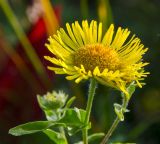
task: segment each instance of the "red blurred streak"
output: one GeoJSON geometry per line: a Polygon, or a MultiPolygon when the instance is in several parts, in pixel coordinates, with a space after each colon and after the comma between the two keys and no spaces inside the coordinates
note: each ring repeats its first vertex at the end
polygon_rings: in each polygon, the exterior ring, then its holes
{"type": "MultiPolygon", "coordinates": [[[[40,81],[37,77],[35,72],[34,72],[32,67],[24,53],[22,49],[20,44],[19,44],[16,49],[17,52],[23,59],[25,63],[32,72],[32,73],[37,80],[37,81],[40,85],[41,89],[39,91],[39,88],[34,90],[33,89],[25,80],[20,74],[18,70],[15,66],[15,65],[11,59],[8,59],[0,72],[0,115],[2,127],[1,126],[1,130],[8,138],[8,129],[18,124],[28,121],[29,121],[42,118],[42,112],[39,107],[37,103],[36,96],[38,94],[42,94],[46,93],[47,90],[51,90],[51,88],[45,88],[45,87],[40,81]]],[[[44,60],[43,56],[45,55],[49,55],[50,54],[46,48],[44,46],[47,40],[47,34],[45,24],[42,18],[40,18],[35,25],[33,25],[29,33],[28,34],[28,38],[32,44],[45,67],[49,64],[44,60]]],[[[60,21],[61,9],[61,7],[57,8],[56,8],[55,12],[59,21],[60,21]]],[[[47,71],[47,72],[49,76],[52,81],[54,80],[54,76],[52,72],[48,70],[47,71]]],[[[12,56],[18,61],[19,65],[23,67],[23,63],[19,62],[19,61],[15,55],[12,56]]],[[[0,139],[3,138],[0,135],[0,139]]],[[[35,88],[37,87],[35,84],[35,88]]]]}

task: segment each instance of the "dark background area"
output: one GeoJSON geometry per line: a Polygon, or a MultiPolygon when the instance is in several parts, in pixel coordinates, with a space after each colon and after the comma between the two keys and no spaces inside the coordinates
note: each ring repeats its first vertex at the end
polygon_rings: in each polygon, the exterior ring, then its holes
{"type": "MultiPolygon", "coordinates": [[[[28,144],[32,143],[37,144],[50,144],[51,142],[43,133],[19,137],[14,137],[8,134],[9,127],[10,128],[29,121],[40,120],[44,120],[45,118],[37,103],[36,98],[36,94],[43,94],[54,89],[63,89],[71,95],[77,95],[76,103],[73,105],[84,108],[87,95],[88,82],[77,85],[73,82],[69,82],[60,75],[55,76],[54,74],[46,69],[47,63],[43,58],[48,52],[44,45],[47,40],[47,33],[43,23],[37,21],[33,23],[30,21],[26,12],[29,6],[32,6],[33,1],[23,0],[8,0],[9,4],[13,10],[20,23],[47,72],[48,79],[51,83],[44,84],[36,73],[24,51],[20,42],[0,6],[0,144],[28,144]],[[12,60],[12,58],[16,58],[16,54],[8,55],[5,50],[6,47],[13,49],[18,54],[21,56],[33,77],[26,74],[25,75],[29,81],[29,82],[23,77],[15,64],[12,60]],[[32,77],[35,79],[34,83],[32,77]]],[[[145,46],[149,48],[148,53],[144,56],[144,60],[150,63],[145,69],[151,73],[145,80],[146,85],[142,89],[137,88],[129,104],[129,108],[130,112],[125,114],[125,121],[120,124],[111,138],[113,142],[133,142],[143,144],[160,144],[160,63],[160,11],[160,0],[110,0],[110,3],[106,0],[52,0],[53,8],[61,27],[64,27],[66,22],[72,23],[76,20],[80,21],[84,19],[90,20],[94,19],[98,21],[101,20],[98,13],[98,9],[101,3],[107,10],[107,14],[104,20],[104,27],[102,28],[108,27],[109,23],[114,23],[116,28],[120,26],[131,30],[132,34],[136,34],[142,41],[145,46]]],[[[113,105],[113,103],[121,103],[120,98],[120,93],[109,88],[99,85],[97,90],[92,112],[91,119],[93,123],[93,127],[91,131],[96,132],[107,131],[112,123],[115,116],[113,105]]],[[[79,137],[74,137],[70,139],[74,141],[79,137]]],[[[22,64],[21,66],[23,73],[24,71],[22,64]]],[[[36,14],[41,18],[41,15],[36,14]]]]}

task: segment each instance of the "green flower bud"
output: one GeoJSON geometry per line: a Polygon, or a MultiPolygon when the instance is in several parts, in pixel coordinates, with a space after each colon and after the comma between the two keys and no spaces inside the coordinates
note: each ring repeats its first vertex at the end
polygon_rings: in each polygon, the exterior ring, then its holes
{"type": "Polygon", "coordinates": [[[60,108],[64,106],[68,97],[68,95],[67,95],[62,91],[57,91],[59,92],[54,91],[52,92],[46,92],[48,93],[42,96],[39,95],[37,96],[38,102],[41,108],[45,110],[54,110],[60,108]]]}

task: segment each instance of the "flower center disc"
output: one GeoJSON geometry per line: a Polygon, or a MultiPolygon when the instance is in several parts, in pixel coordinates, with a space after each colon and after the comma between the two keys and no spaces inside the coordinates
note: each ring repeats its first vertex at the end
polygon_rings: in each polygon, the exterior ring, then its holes
{"type": "Polygon", "coordinates": [[[73,56],[74,64],[79,67],[82,65],[83,65],[86,71],[93,71],[97,66],[101,72],[106,68],[110,70],[115,70],[119,67],[120,61],[117,52],[113,49],[106,47],[100,44],[96,44],[92,45],[87,45],[83,47],[78,49],[74,54],[73,56]]]}

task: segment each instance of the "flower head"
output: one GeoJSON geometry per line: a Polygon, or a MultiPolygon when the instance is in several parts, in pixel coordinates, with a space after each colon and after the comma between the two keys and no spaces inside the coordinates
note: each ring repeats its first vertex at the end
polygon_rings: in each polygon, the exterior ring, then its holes
{"type": "Polygon", "coordinates": [[[148,73],[144,71],[143,67],[149,63],[142,62],[142,57],[147,50],[141,42],[139,38],[134,35],[130,38],[128,38],[130,33],[129,29],[122,29],[120,26],[115,34],[114,31],[114,27],[113,23],[102,37],[102,23],[97,24],[97,22],[93,21],[89,24],[87,20],[83,21],[81,27],[77,21],[70,26],[68,23],[66,25],[67,33],[61,28],[56,34],[49,38],[49,44],[46,44],[47,48],[55,55],[53,57],[45,56],[45,58],[55,65],[47,67],[53,71],[57,74],[67,74],[66,79],[71,80],[75,79],[76,84],[83,80],[86,80],[92,77],[96,79],[101,83],[105,85],[110,86],[119,90],[127,94],[126,88],[131,82],[136,81],[139,87],[143,87],[141,81],[146,77],[148,73]]]}
{"type": "Polygon", "coordinates": [[[52,109],[51,110],[60,108],[64,106],[68,97],[68,95],[67,95],[62,91],[57,91],[59,92],[53,91],[51,92],[46,92],[48,93],[43,96],[43,97],[39,95],[37,96],[38,100],[39,103],[42,109],[46,109],[48,110],[52,109]]]}

